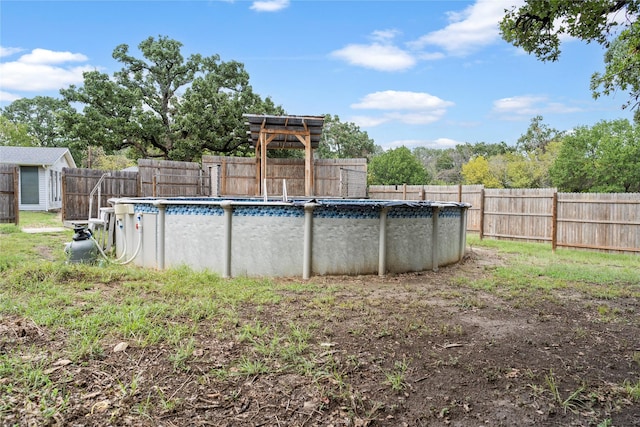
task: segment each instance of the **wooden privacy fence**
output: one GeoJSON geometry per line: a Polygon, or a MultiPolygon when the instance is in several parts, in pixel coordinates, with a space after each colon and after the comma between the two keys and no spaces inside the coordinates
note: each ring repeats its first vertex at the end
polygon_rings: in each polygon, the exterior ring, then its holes
{"type": "Polygon", "coordinates": [[[501,239],[506,239],[536,241],[546,241],[551,242],[553,226],[553,199],[556,189],[484,189],[481,195],[481,201],[480,236],[501,239]]]}
{"type": "MultiPolygon", "coordinates": [[[[313,195],[317,197],[347,197],[362,198],[366,197],[366,184],[367,164],[366,159],[314,159],[314,182],[313,195]]],[[[227,195],[260,196],[259,190],[260,186],[256,179],[256,173],[258,165],[256,158],[212,156],[202,156],[202,168],[206,174],[212,176],[212,195],[220,196],[227,195]]],[[[286,184],[286,191],[289,196],[305,196],[305,159],[291,158],[269,158],[266,174],[266,187],[268,196],[282,196],[286,184]]]]}
{"type": "Polygon", "coordinates": [[[640,253],[640,193],[559,193],[554,189],[484,189],[482,199],[480,236],[504,239],[550,242],[554,250],[558,247],[564,247],[626,252],[640,253]]]}
{"type": "Polygon", "coordinates": [[[211,193],[210,178],[208,174],[205,174],[198,163],[189,162],[165,161],[146,159],[139,159],[138,164],[138,173],[140,184],[140,195],[143,197],[161,197],[190,196],[196,197],[203,196],[209,196],[211,193]]]}
{"type": "Polygon", "coordinates": [[[17,225],[19,224],[19,166],[11,164],[0,164],[0,223],[13,223],[17,225]]]}
{"type": "Polygon", "coordinates": [[[484,189],[482,185],[470,186],[417,186],[400,185],[396,186],[369,186],[370,198],[418,200],[454,201],[470,203],[467,230],[479,232],[481,238],[489,238],[546,242],[551,243],[553,249],[565,247],[636,253],[640,254],[640,193],[558,193],[555,188],[537,189],[484,189]]]}
{"type": "MultiPolygon", "coordinates": [[[[137,172],[92,170],[67,168],[63,170],[63,198],[62,217],[64,221],[87,221],[92,207],[91,217],[98,217],[97,206],[107,207],[109,198],[136,197],[175,197],[234,196],[255,197],[258,186],[256,182],[256,158],[203,156],[202,168],[198,163],[139,159],[137,172]]],[[[366,159],[316,159],[315,164],[315,197],[346,197],[361,198],[366,197],[366,184],[367,166],[366,159]]],[[[287,194],[291,196],[303,196],[305,189],[304,159],[270,159],[267,170],[267,196],[281,196],[284,190],[283,181],[286,182],[287,194]]]]}
{"type": "Polygon", "coordinates": [[[107,202],[109,198],[118,197],[135,197],[139,194],[138,187],[138,172],[108,171],[74,168],[64,168],[62,174],[62,192],[63,196],[62,211],[62,221],[86,221],[89,217],[89,204],[93,206],[92,216],[97,218],[97,206],[105,207],[109,206],[107,202]],[[92,192],[102,177],[100,189],[100,200],[97,192],[90,198],[92,192]]]}
{"type": "Polygon", "coordinates": [[[553,246],[556,246],[640,253],[640,193],[557,193],[554,223],[553,246]]]}

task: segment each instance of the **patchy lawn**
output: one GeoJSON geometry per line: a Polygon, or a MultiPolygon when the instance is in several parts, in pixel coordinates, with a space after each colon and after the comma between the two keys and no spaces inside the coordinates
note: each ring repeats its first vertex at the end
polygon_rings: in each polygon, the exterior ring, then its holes
{"type": "Polygon", "coordinates": [[[549,246],[473,240],[464,262],[435,271],[383,277],[372,276],[269,279],[222,279],[216,275],[181,269],[159,272],[119,266],[76,266],[63,263],[62,245],[73,233],[30,235],[13,230],[0,232],[0,425],[121,426],[405,426],[640,426],[640,257],[564,251],[552,255],[549,246]]]}

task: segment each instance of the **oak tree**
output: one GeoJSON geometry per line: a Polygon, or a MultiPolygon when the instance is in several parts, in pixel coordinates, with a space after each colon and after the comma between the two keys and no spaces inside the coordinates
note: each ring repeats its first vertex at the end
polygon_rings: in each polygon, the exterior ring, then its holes
{"type": "Polygon", "coordinates": [[[320,144],[316,152],[320,158],[371,158],[373,155],[381,152],[381,147],[375,145],[374,140],[369,137],[366,131],[362,131],[355,123],[349,122],[342,122],[338,115],[334,115],[326,114],[325,117],[320,144]]]}
{"type": "Polygon", "coordinates": [[[122,69],[111,76],[97,71],[85,72],[83,86],[64,89],[60,91],[67,103],[80,103],[83,110],[65,115],[65,123],[70,135],[91,145],[103,147],[108,153],[126,148],[136,157],[152,157],[176,160],[198,160],[203,153],[220,154],[244,154],[247,150],[246,128],[242,114],[282,114],[283,110],[268,98],[264,99],[254,93],[249,81],[249,76],[241,63],[233,61],[223,62],[218,55],[206,56],[194,54],[185,59],[181,53],[182,43],[160,35],[157,39],[149,37],[138,45],[142,58],[131,55],[127,44],[118,45],[113,52],[113,58],[122,64],[122,69]]]}
{"type": "Polygon", "coordinates": [[[553,184],[562,191],[573,192],[640,192],[640,125],[631,123],[625,119],[611,121],[602,121],[591,127],[584,126],[576,129],[563,139],[558,155],[550,169],[550,173],[553,184]]]}
{"type": "Polygon", "coordinates": [[[370,185],[397,185],[401,184],[416,185],[421,185],[428,184],[430,179],[427,171],[419,160],[412,153],[407,147],[402,146],[398,148],[386,151],[373,157],[369,164],[368,168],[370,185]]]}

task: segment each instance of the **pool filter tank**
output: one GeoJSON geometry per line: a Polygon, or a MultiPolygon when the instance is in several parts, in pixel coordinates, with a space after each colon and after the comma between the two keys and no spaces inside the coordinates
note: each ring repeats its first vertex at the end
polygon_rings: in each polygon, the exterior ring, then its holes
{"type": "Polygon", "coordinates": [[[67,254],[68,262],[75,263],[94,263],[97,261],[98,253],[98,248],[96,243],[92,237],[91,231],[82,225],[74,225],[74,232],[73,241],[66,244],[65,247],[65,253],[67,254]]]}

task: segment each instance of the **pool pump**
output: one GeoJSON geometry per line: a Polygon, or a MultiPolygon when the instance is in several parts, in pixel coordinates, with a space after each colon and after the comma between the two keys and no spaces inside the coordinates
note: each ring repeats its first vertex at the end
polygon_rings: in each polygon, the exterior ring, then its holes
{"type": "Polygon", "coordinates": [[[97,260],[99,251],[96,243],[92,236],[92,232],[82,225],[74,224],[74,235],[71,242],[67,243],[64,250],[67,255],[68,262],[73,263],[95,263],[97,260]]]}

